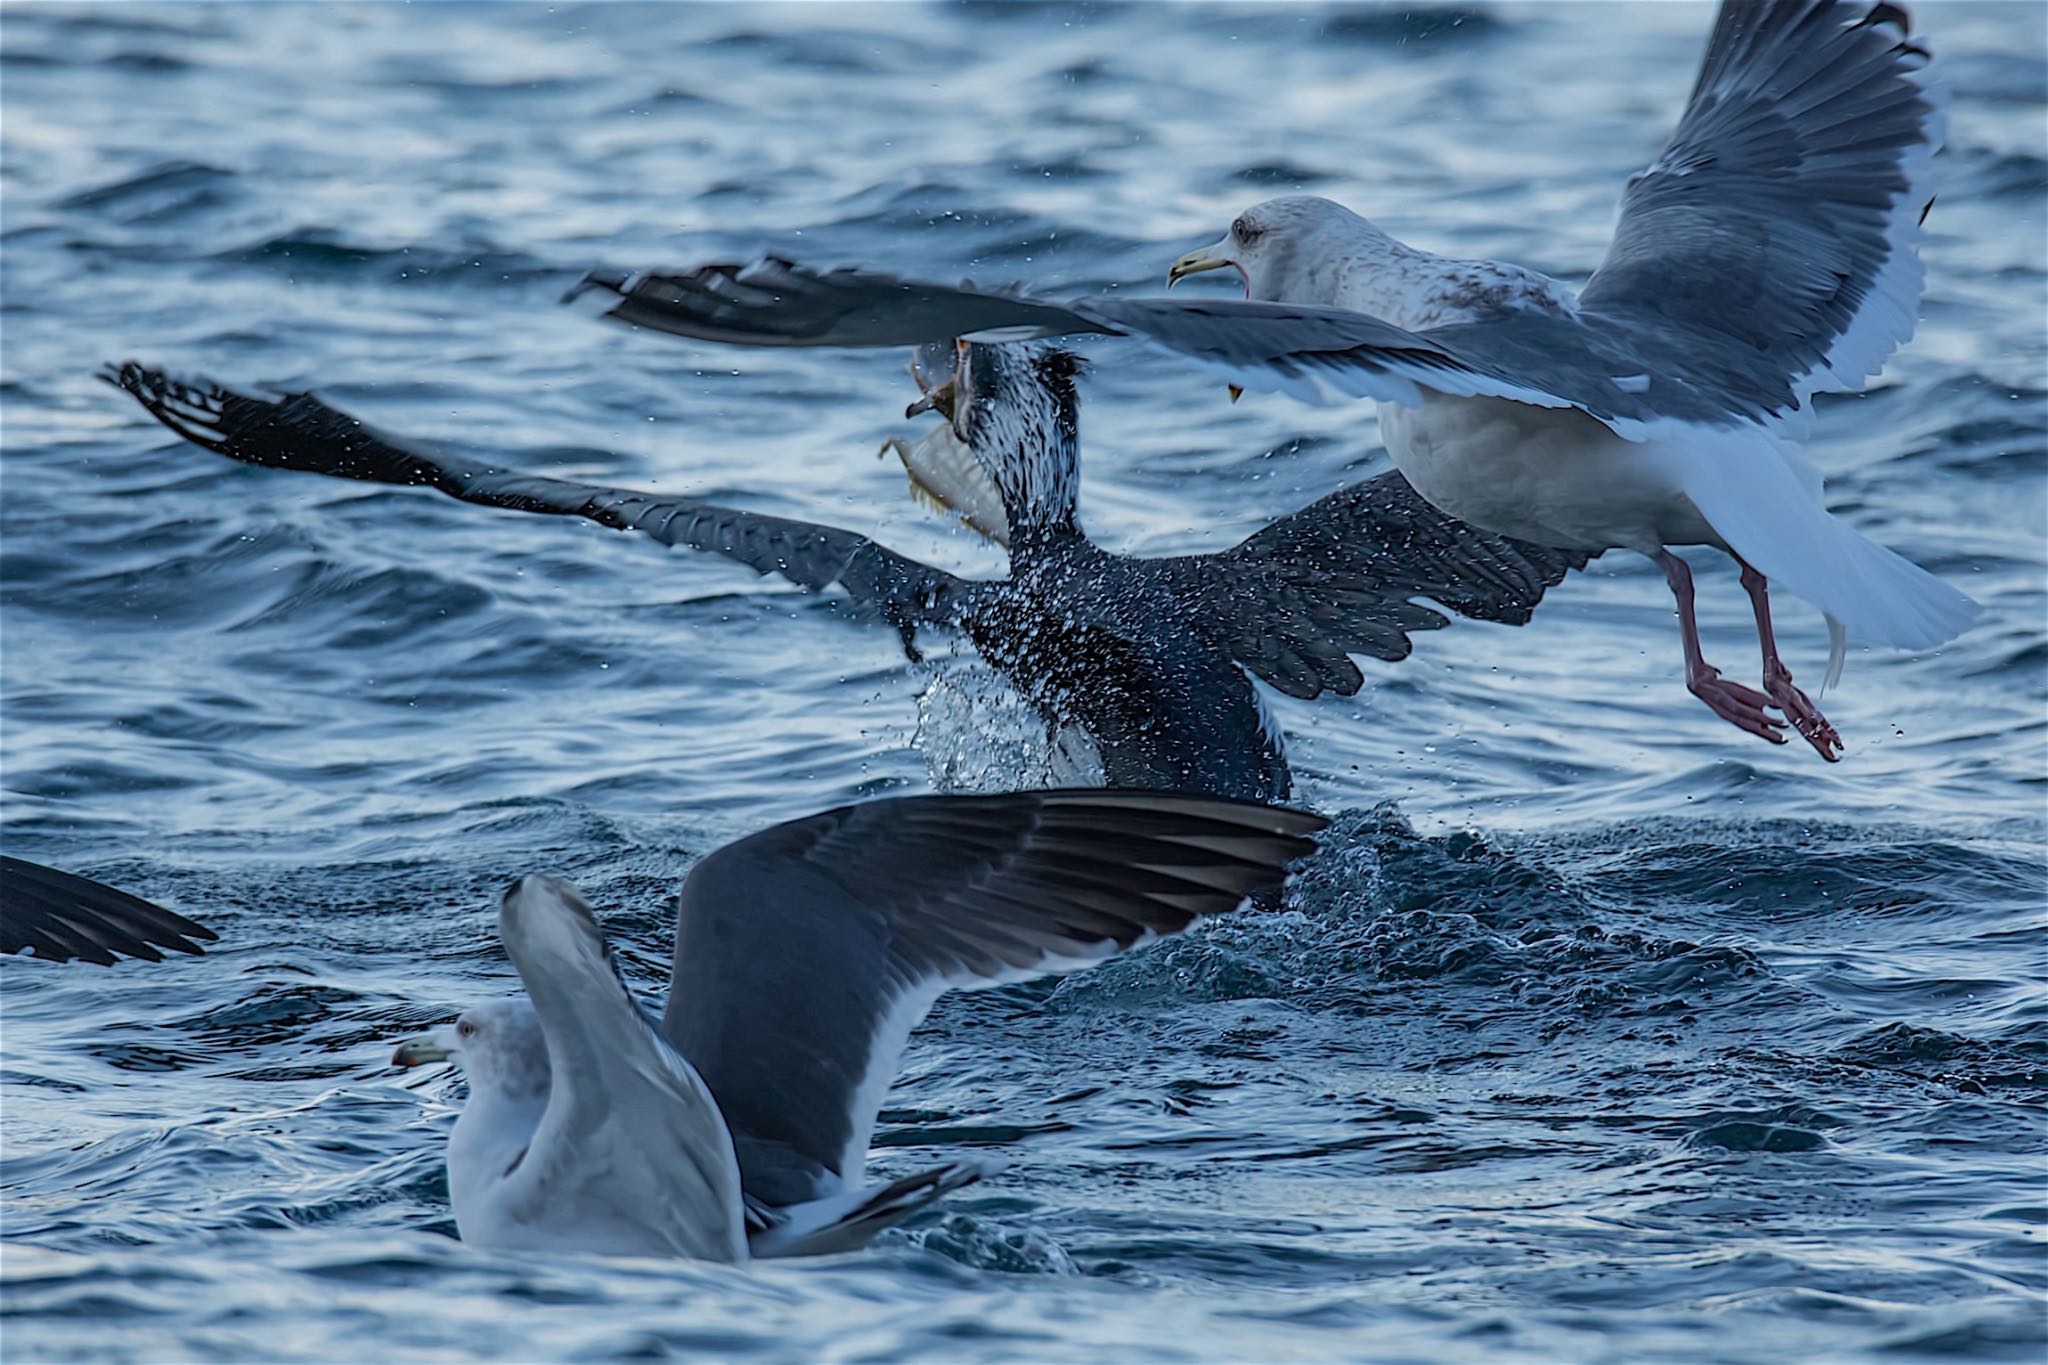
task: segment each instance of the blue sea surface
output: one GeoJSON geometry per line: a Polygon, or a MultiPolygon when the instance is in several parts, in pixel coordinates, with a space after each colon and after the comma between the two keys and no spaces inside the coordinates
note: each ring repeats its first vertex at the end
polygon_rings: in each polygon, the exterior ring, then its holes
{"type": "MultiPolygon", "coordinates": [[[[901,469],[875,455],[912,393],[900,353],[729,350],[609,328],[555,304],[580,271],[781,253],[948,278],[1146,292],[1249,202],[1297,189],[1338,197],[1415,244],[1583,278],[1599,261],[1624,179],[1652,159],[1684,100],[1712,15],[1706,6],[432,5],[9,5],[0,15],[0,709],[7,851],[111,880],[217,927],[207,956],[111,969],[0,961],[0,1346],[10,1360],[758,1359],[820,1361],[2019,1359],[2048,1350],[2048,853],[2048,343],[2048,11],[2035,4],[1920,4],[1917,18],[1954,93],[1919,334],[1865,395],[1822,402],[1811,447],[1843,517],[1976,596],[1982,622],[1926,656],[1856,650],[1827,708],[1848,743],[1840,765],[1737,734],[1685,694],[1670,598],[1654,566],[1614,553],[1557,589],[1526,628],[1457,622],[1349,698],[1276,702],[1309,803],[1338,817],[1282,912],[1224,920],[1075,978],[947,999],[912,1040],[870,1167],[888,1175],[975,1155],[996,1172],[862,1254],[744,1268],[476,1252],[454,1240],[441,1165],[461,1079],[388,1068],[392,1042],[517,985],[491,929],[497,888],[528,869],[574,876],[608,917],[636,982],[664,981],[671,890],[701,853],[767,823],[877,794],[1044,783],[1043,737],[964,645],[908,664],[893,635],[737,566],[576,524],[231,463],[173,439],[93,371],[128,356],[240,385],[308,389],[388,429],[481,446],[521,469],[694,494],[848,527],[960,572],[998,573],[994,550],[906,499],[901,469]]],[[[1104,341],[1084,390],[1084,523],[1108,547],[1153,554],[1216,548],[1386,463],[1369,405],[1241,401],[1173,362],[1104,341]]],[[[1756,645],[1731,563],[1697,552],[1708,657],[1746,680],[1756,645]]],[[[1810,683],[1827,648],[1818,615],[1786,599],[1779,638],[1810,683]]]]}

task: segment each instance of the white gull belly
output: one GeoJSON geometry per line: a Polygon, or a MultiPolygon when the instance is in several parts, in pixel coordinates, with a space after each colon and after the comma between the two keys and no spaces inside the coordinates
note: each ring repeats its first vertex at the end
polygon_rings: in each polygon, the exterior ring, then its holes
{"type": "Polygon", "coordinates": [[[1663,443],[1627,441],[1576,409],[1546,409],[1502,399],[1426,395],[1421,406],[1381,404],[1381,431],[1393,463],[1424,498],[1443,512],[1493,532],[1544,544],[1595,552],[1622,547],[1650,554],[1667,544],[1725,545],[1683,490],[1683,463],[1663,443]]]}

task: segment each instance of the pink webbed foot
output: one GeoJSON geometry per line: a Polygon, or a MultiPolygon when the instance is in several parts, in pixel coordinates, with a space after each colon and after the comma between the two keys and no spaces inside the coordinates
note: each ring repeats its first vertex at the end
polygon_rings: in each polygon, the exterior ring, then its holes
{"type": "Polygon", "coordinates": [[[1783,713],[1800,735],[1806,739],[1824,759],[1830,762],[1839,761],[1843,745],[1839,734],[1803,691],[1794,684],[1790,672],[1775,658],[1766,663],[1763,680],[1770,699],[1783,713]]]}
{"type": "Polygon", "coordinates": [[[1716,669],[1705,665],[1688,674],[1687,689],[1706,704],[1719,717],[1740,729],[1777,744],[1786,744],[1782,721],[1768,713],[1774,699],[1765,694],[1721,677],[1716,669]]]}

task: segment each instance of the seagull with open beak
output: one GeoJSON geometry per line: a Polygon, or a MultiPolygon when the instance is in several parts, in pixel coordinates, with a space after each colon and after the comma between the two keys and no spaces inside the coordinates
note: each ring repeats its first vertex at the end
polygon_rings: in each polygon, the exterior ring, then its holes
{"type": "Polygon", "coordinates": [[[1241,264],[1228,253],[1234,245],[1234,237],[1227,235],[1219,242],[1186,254],[1174,262],[1167,275],[1168,290],[1190,275],[1226,268],[1235,269],[1244,287],[1245,297],[1250,297],[1249,277],[1241,264]]]}
{"type": "MultiPolygon", "coordinates": [[[[1245,297],[1250,298],[1250,279],[1243,266],[1225,253],[1233,246],[1235,227],[1232,235],[1227,235],[1217,243],[1183,255],[1170,268],[1167,277],[1168,292],[1183,279],[1191,275],[1224,268],[1235,269],[1243,283],[1245,297]]],[[[1245,391],[1241,386],[1231,384],[1227,386],[1231,403],[1237,402],[1245,391]]]]}

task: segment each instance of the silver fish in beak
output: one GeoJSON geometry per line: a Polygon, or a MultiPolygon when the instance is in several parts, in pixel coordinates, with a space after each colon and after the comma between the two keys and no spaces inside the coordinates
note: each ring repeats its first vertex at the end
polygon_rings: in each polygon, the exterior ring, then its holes
{"type": "Polygon", "coordinates": [[[961,377],[968,354],[968,343],[950,341],[922,346],[913,355],[908,370],[923,394],[905,408],[906,419],[937,412],[945,422],[925,432],[914,442],[895,436],[884,441],[879,454],[894,454],[904,466],[914,501],[953,515],[975,532],[1007,549],[1011,541],[1000,492],[967,441],[960,401],[961,377]]]}

